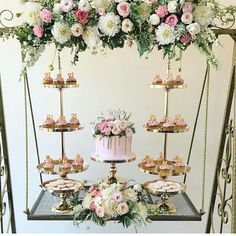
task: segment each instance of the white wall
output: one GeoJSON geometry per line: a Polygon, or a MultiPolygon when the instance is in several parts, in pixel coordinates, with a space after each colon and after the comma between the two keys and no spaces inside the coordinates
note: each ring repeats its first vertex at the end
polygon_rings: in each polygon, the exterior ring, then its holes
{"type": "MultiPolygon", "coordinates": [[[[63,71],[65,75],[73,70],[81,85],[79,89],[65,90],[65,112],[68,116],[72,113],[77,113],[85,127],[84,131],[66,135],[66,149],[69,156],[74,155],[79,152],[85,157],[90,166],[87,172],[74,176],[79,179],[95,180],[108,174],[108,165],[91,162],[90,155],[95,149],[90,122],[94,121],[101,111],[111,108],[121,108],[132,113],[132,119],[135,123],[137,133],[134,137],[133,150],[138,156],[135,162],[118,166],[119,175],[142,182],[153,179],[153,177],[140,171],[137,165],[145,154],[157,155],[162,150],[163,140],[163,135],[146,133],[142,127],[149,115],[154,113],[160,118],[164,112],[164,91],[150,89],[148,85],[156,73],[164,74],[166,70],[166,60],[163,60],[160,52],[154,52],[150,55],[148,60],[139,57],[135,45],[133,48],[119,49],[108,51],[106,57],[100,54],[93,56],[88,52],[81,54],[79,65],[73,68],[70,64],[70,50],[63,50],[63,71]]],[[[0,70],[2,79],[9,150],[17,228],[18,232],[25,233],[32,233],[43,232],[48,233],[91,232],[134,232],[134,228],[125,231],[121,226],[110,223],[104,228],[98,227],[90,223],[85,223],[79,228],[74,227],[72,222],[45,222],[27,221],[23,211],[25,207],[25,175],[24,108],[23,83],[19,81],[21,65],[20,46],[16,40],[10,40],[4,43],[0,42],[0,70]]],[[[187,159],[188,151],[205,69],[205,58],[192,46],[184,53],[183,64],[183,77],[189,85],[187,89],[170,92],[170,115],[181,114],[188,122],[190,126],[190,132],[183,134],[170,135],[168,147],[168,154],[171,159],[176,153],[187,159]]],[[[225,36],[221,38],[224,45],[224,49],[218,48],[214,49],[222,64],[222,69],[211,74],[210,89],[209,125],[206,195],[206,210],[208,210],[209,201],[221,130],[231,66],[232,40],[225,36]]],[[[47,114],[58,115],[58,91],[43,88],[42,83],[43,74],[47,71],[53,55],[54,49],[51,45],[44,53],[36,65],[29,71],[30,85],[34,107],[36,125],[41,124],[47,114]]],[[[199,210],[201,199],[201,193],[204,133],[204,109],[202,109],[191,159],[192,170],[188,177],[187,192],[194,204],[199,210]]],[[[158,232],[204,232],[207,215],[205,215],[202,222],[171,222],[171,227],[169,222],[154,222],[144,229],[137,229],[141,232],[151,233],[158,232]]],[[[30,207],[34,203],[40,191],[39,182],[39,177],[36,167],[36,156],[32,132],[30,129],[30,207]]],[[[60,154],[59,141],[59,135],[44,132],[37,130],[40,148],[40,153],[42,160],[47,153],[55,156],[60,154]]],[[[15,11],[20,5],[14,0],[0,3],[0,9],[9,8],[15,11]]]]}

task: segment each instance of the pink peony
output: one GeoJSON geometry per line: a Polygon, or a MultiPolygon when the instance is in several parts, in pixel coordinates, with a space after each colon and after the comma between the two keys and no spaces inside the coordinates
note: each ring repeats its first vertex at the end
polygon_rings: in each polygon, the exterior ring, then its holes
{"type": "Polygon", "coordinates": [[[76,17],[79,23],[84,24],[86,24],[88,21],[88,14],[89,16],[88,12],[80,9],[77,9],[75,13],[76,15],[76,17]]]}
{"type": "Polygon", "coordinates": [[[89,192],[93,192],[91,191],[95,190],[95,186],[93,185],[91,185],[89,189],[89,192]]]}
{"type": "Polygon", "coordinates": [[[165,6],[160,6],[155,10],[157,11],[155,11],[157,15],[161,18],[164,18],[168,13],[168,8],[165,6]]]}
{"type": "Polygon", "coordinates": [[[171,15],[166,18],[166,19],[165,23],[169,25],[170,26],[175,27],[177,25],[178,21],[178,19],[176,15],[174,14],[171,15]]]}
{"type": "Polygon", "coordinates": [[[96,210],[97,207],[96,206],[93,202],[90,206],[91,211],[92,210],[96,210]]]}
{"type": "Polygon", "coordinates": [[[40,18],[43,22],[47,23],[51,23],[53,17],[53,13],[49,10],[47,9],[43,9],[40,13],[40,18]]]}
{"type": "Polygon", "coordinates": [[[101,16],[105,14],[105,9],[101,7],[99,7],[98,10],[97,10],[99,15],[101,16]]]}
{"type": "Polygon", "coordinates": [[[100,218],[104,217],[105,212],[104,209],[105,208],[99,207],[96,209],[96,213],[100,218]]]}
{"type": "Polygon", "coordinates": [[[182,9],[184,13],[191,13],[193,11],[193,7],[194,7],[192,3],[190,2],[185,2],[183,5],[182,9]]]}
{"type": "Polygon", "coordinates": [[[41,26],[37,25],[35,25],[33,29],[34,34],[39,38],[41,38],[43,36],[44,32],[41,26]]]}
{"type": "Polygon", "coordinates": [[[120,16],[127,17],[130,13],[130,4],[127,2],[120,2],[117,6],[117,10],[120,16]]]}
{"type": "Polygon", "coordinates": [[[182,35],[180,39],[180,41],[183,45],[187,45],[191,40],[191,35],[189,33],[185,33],[187,34],[182,35]]]}

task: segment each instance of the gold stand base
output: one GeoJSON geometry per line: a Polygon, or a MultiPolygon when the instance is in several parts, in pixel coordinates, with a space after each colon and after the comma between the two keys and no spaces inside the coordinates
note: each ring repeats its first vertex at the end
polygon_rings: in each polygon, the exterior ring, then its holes
{"type": "Polygon", "coordinates": [[[60,196],[60,202],[57,203],[53,205],[52,209],[50,209],[54,212],[63,213],[68,213],[72,211],[73,209],[73,207],[69,205],[68,204],[66,200],[66,199],[68,196],[69,195],[65,193],[61,193],[60,196]]]}
{"type": "Polygon", "coordinates": [[[166,213],[176,213],[177,210],[175,206],[172,204],[168,202],[169,197],[167,193],[163,193],[161,196],[161,202],[157,204],[157,209],[166,213]]]}
{"type": "Polygon", "coordinates": [[[120,177],[116,177],[113,179],[114,178],[104,177],[106,178],[102,178],[101,181],[109,184],[117,183],[124,184],[122,183],[127,183],[127,179],[120,177]]]}

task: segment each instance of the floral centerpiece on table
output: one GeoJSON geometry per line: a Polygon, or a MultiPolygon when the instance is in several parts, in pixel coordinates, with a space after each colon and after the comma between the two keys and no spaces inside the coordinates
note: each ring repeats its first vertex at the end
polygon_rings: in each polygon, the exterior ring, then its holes
{"type": "Polygon", "coordinates": [[[92,185],[89,189],[87,194],[84,198],[82,204],[74,207],[74,218],[75,222],[80,223],[87,220],[90,220],[99,225],[104,226],[108,220],[116,220],[120,223],[122,223],[124,227],[128,228],[131,224],[144,225],[148,222],[147,217],[147,208],[145,204],[144,197],[141,186],[136,185],[132,188],[127,186],[127,184],[123,184],[115,183],[110,185],[103,182],[98,184],[92,185]]]}
{"type": "MultiPolygon", "coordinates": [[[[146,52],[150,52],[155,48],[164,52],[164,56],[168,55],[171,59],[176,56],[176,47],[182,51],[186,49],[189,45],[194,44],[203,52],[207,55],[209,62],[217,68],[218,62],[211,50],[210,46],[216,39],[211,27],[213,20],[217,17],[222,18],[227,12],[221,11],[218,3],[214,0],[137,0],[133,1],[129,0],[40,0],[37,2],[27,2],[24,7],[24,12],[17,15],[23,16],[23,23],[14,29],[12,33],[22,43],[24,47],[23,51],[25,55],[25,66],[32,66],[37,60],[47,44],[54,43],[59,50],[66,47],[74,49],[74,64],[78,59],[78,53],[89,48],[93,49],[99,47],[108,47],[112,49],[119,47],[124,47],[125,41],[128,41],[131,46],[134,40],[138,46],[138,50],[141,56],[146,52]]],[[[234,11],[230,8],[230,12],[234,11]]]]}
{"type": "Polygon", "coordinates": [[[119,110],[117,111],[110,111],[105,114],[103,113],[104,116],[98,118],[98,122],[94,123],[94,127],[93,134],[95,138],[97,136],[104,137],[120,136],[119,137],[125,136],[129,137],[133,135],[135,132],[134,123],[130,122],[129,119],[131,115],[132,114],[128,114],[124,111],[119,110]]]}

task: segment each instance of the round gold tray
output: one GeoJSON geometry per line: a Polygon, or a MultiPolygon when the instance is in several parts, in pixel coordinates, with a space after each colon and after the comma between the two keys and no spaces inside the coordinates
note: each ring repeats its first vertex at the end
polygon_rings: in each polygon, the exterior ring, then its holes
{"type": "Polygon", "coordinates": [[[189,127],[188,126],[184,128],[172,130],[166,130],[161,127],[153,128],[147,127],[146,125],[142,126],[144,127],[146,131],[150,132],[159,133],[183,133],[188,131],[189,129],[189,127]]]}
{"type": "Polygon", "coordinates": [[[166,85],[162,84],[158,85],[150,84],[150,86],[149,84],[150,88],[163,89],[178,89],[187,88],[187,85],[186,84],[178,85],[166,85]]]}
{"type": "Polygon", "coordinates": [[[81,130],[85,127],[82,125],[81,125],[77,127],[70,126],[66,127],[59,127],[47,128],[43,126],[45,125],[41,125],[38,127],[42,130],[50,132],[71,132],[81,130]]]}
{"type": "MultiPolygon", "coordinates": [[[[154,167],[146,167],[143,163],[139,163],[138,166],[143,172],[154,175],[158,175],[160,174],[159,165],[157,165],[154,167]]],[[[169,176],[177,176],[184,175],[190,172],[191,168],[188,164],[187,166],[186,164],[185,169],[184,171],[180,173],[176,173],[176,172],[173,166],[173,162],[169,161],[166,163],[171,166],[171,170],[170,171],[169,176]]]]}
{"type": "MultiPolygon", "coordinates": [[[[71,165],[71,169],[70,171],[65,173],[60,171],[61,160],[53,160],[54,166],[54,170],[51,172],[45,171],[43,167],[44,163],[39,163],[41,164],[37,165],[37,169],[38,169],[40,173],[54,175],[59,175],[63,176],[69,174],[74,174],[86,171],[88,168],[90,166],[86,163],[84,163],[82,168],[78,170],[74,170],[72,166],[71,165]]],[[[69,159],[68,161],[67,159],[68,163],[72,164],[74,160],[73,159],[69,159]]]]}
{"type": "Polygon", "coordinates": [[[159,196],[163,194],[163,193],[167,193],[169,195],[173,195],[179,193],[185,192],[186,190],[186,184],[179,183],[174,181],[172,181],[168,180],[163,182],[172,182],[174,184],[178,184],[182,187],[181,188],[176,190],[177,191],[172,190],[174,191],[168,190],[170,191],[166,190],[167,191],[160,190],[156,188],[153,187],[153,188],[148,185],[154,183],[158,181],[164,181],[162,180],[151,180],[153,181],[148,181],[143,184],[144,188],[149,192],[154,195],[159,196]]]}
{"type": "Polygon", "coordinates": [[[78,83],[71,84],[65,83],[60,85],[58,84],[43,84],[45,88],[55,88],[59,89],[70,88],[76,88],[80,86],[78,83]]]}
{"type": "Polygon", "coordinates": [[[113,159],[115,160],[107,159],[103,158],[96,155],[92,155],[91,158],[94,161],[102,163],[126,163],[134,161],[136,159],[136,155],[133,153],[131,153],[130,156],[127,157],[123,159],[113,159]]]}

